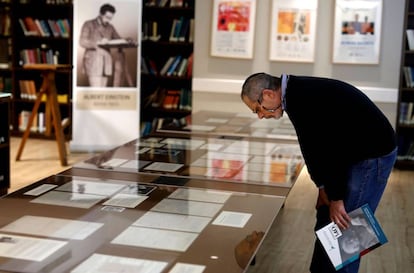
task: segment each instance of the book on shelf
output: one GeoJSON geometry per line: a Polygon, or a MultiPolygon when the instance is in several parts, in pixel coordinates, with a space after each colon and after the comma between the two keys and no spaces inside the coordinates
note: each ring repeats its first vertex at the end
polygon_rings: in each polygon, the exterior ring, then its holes
{"type": "Polygon", "coordinates": [[[55,20],[48,19],[47,22],[48,25],[54,37],[59,37],[61,36],[59,27],[57,25],[55,20]]]}
{"type": "Polygon", "coordinates": [[[406,34],[408,46],[409,51],[410,50],[414,50],[414,29],[406,29],[406,34]]]}
{"type": "Polygon", "coordinates": [[[165,109],[178,109],[179,102],[181,93],[181,90],[167,90],[163,101],[162,107],[165,109]]]}
{"type": "Polygon", "coordinates": [[[40,133],[44,133],[46,131],[45,122],[45,116],[44,112],[38,112],[38,132],[40,133]]]}
{"type": "Polygon", "coordinates": [[[6,8],[5,8],[0,11],[0,34],[6,36],[11,35],[11,22],[10,9],[6,8]]]}
{"type": "Polygon", "coordinates": [[[166,93],[166,89],[159,86],[157,88],[148,98],[150,103],[153,108],[161,107],[162,105],[167,92],[166,93]]]}
{"type": "Polygon", "coordinates": [[[181,130],[184,125],[185,127],[186,123],[186,119],[185,117],[181,118],[161,117],[163,118],[158,118],[156,119],[157,123],[156,124],[155,131],[170,130],[181,130]]]}
{"type": "Polygon", "coordinates": [[[159,0],[158,2],[158,6],[161,7],[165,7],[168,2],[168,0],[159,0]]]}
{"type": "Polygon", "coordinates": [[[148,40],[149,34],[149,32],[148,21],[144,21],[142,24],[142,35],[141,40],[143,41],[148,40]]]}
{"type": "Polygon", "coordinates": [[[158,23],[157,21],[153,21],[151,25],[152,25],[151,31],[151,35],[149,36],[149,40],[156,42],[157,41],[161,39],[161,35],[158,32],[158,23]]]}
{"type": "Polygon", "coordinates": [[[34,36],[38,35],[37,30],[33,30],[29,29],[24,20],[25,19],[19,18],[18,21],[20,26],[22,30],[24,35],[27,36],[34,36]]]}
{"type": "Polygon", "coordinates": [[[68,20],[69,19],[59,19],[55,21],[59,29],[60,36],[64,38],[69,38],[70,36],[70,24],[68,20]]]}
{"type": "Polygon", "coordinates": [[[149,70],[152,75],[158,75],[158,69],[156,64],[154,60],[150,59],[147,59],[148,64],[149,66],[149,70]]]}
{"type": "Polygon", "coordinates": [[[409,160],[413,161],[414,159],[414,140],[410,137],[399,135],[397,139],[398,141],[398,143],[397,148],[398,146],[397,159],[400,160],[409,160]]]}
{"type": "Polygon", "coordinates": [[[148,74],[150,73],[150,71],[148,67],[147,63],[144,57],[142,55],[141,57],[141,63],[140,70],[141,68],[141,73],[148,74]]]}
{"type": "Polygon", "coordinates": [[[191,78],[192,77],[193,63],[193,54],[192,52],[188,58],[187,65],[186,74],[187,78],[191,78]]]}
{"type": "Polygon", "coordinates": [[[145,74],[157,75],[158,71],[155,62],[147,57],[143,57],[142,55],[141,60],[141,72],[145,74]]]}
{"type": "Polygon", "coordinates": [[[40,27],[43,31],[44,32],[46,37],[50,37],[54,36],[53,33],[48,24],[46,21],[47,20],[40,19],[42,20],[37,20],[39,21],[40,27]]]}
{"type": "Polygon", "coordinates": [[[191,90],[184,88],[182,88],[180,96],[179,109],[189,111],[191,111],[192,107],[192,95],[191,90]]]}
{"type": "Polygon", "coordinates": [[[184,3],[184,0],[170,0],[170,7],[183,7],[184,3]]]}
{"type": "Polygon", "coordinates": [[[185,41],[185,34],[186,23],[188,20],[182,16],[178,19],[174,19],[171,27],[169,41],[172,42],[185,41]]]}
{"type": "Polygon", "coordinates": [[[12,81],[11,77],[8,77],[0,76],[0,93],[10,93],[12,90],[12,81]]]}
{"type": "Polygon", "coordinates": [[[146,1],[145,2],[145,6],[150,7],[158,5],[157,4],[157,0],[148,0],[146,1]]]}
{"type": "Polygon", "coordinates": [[[403,73],[406,87],[410,87],[409,88],[413,87],[412,72],[411,74],[412,70],[411,67],[407,66],[403,66],[403,73]]]}
{"type": "MultiPolygon", "coordinates": [[[[31,132],[39,133],[43,133],[46,131],[45,122],[45,113],[41,111],[40,111],[36,113],[35,112],[31,128],[30,129],[31,132]]],[[[28,125],[28,122],[32,112],[27,110],[23,110],[19,113],[18,126],[19,130],[21,131],[25,131],[28,125]]]]}
{"type": "Polygon", "coordinates": [[[404,152],[403,157],[406,160],[413,160],[414,158],[414,141],[411,141],[409,145],[408,146],[407,150],[404,152]]]}
{"type": "Polygon", "coordinates": [[[182,77],[186,74],[186,72],[188,64],[188,58],[182,58],[182,59],[177,68],[174,74],[175,76],[182,77]]]}
{"type": "Polygon", "coordinates": [[[34,23],[35,23],[39,33],[40,33],[41,36],[45,37],[49,37],[50,35],[49,30],[47,29],[43,29],[45,28],[41,25],[40,20],[36,19],[34,19],[34,23]]]}
{"type": "MultiPolygon", "coordinates": [[[[153,127],[153,122],[149,121],[145,121],[141,123],[140,135],[142,136],[146,136],[150,134],[152,132],[154,125],[153,127]]],[[[153,120],[156,121],[156,119],[153,120]]]]}
{"type": "Polygon", "coordinates": [[[8,69],[10,66],[10,61],[11,57],[9,44],[9,40],[7,39],[0,39],[0,68],[4,68],[8,69]]]}
{"type": "Polygon", "coordinates": [[[41,33],[36,24],[34,19],[32,17],[28,16],[23,19],[23,20],[27,30],[35,36],[40,36],[41,34],[41,33]]]}
{"type": "Polygon", "coordinates": [[[190,18],[189,34],[188,42],[189,41],[191,44],[194,40],[194,36],[195,26],[195,22],[193,17],[191,20],[190,18]]]}
{"type": "Polygon", "coordinates": [[[167,71],[166,76],[172,76],[174,72],[178,66],[178,65],[181,61],[182,57],[181,55],[177,55],[174,60],[170,66],[167,71]]]}
{"type": "Polygon", "coordinates": [[[1,81],[2,85],[1,91],[7,93],[11,93],[12,91],[13,86],[12,85],[12,78],[8,76],[6,77],[1,77],[1,81]]]}
{"type": "Polygon", "coordinates": [[[173,62],[175,58],[175,56],[170,56],[165,63],[160,72],[160,75],[165,76],[169,68],[173,62]]]}
{"type": "Polygon", "coordinates": [[[32,80],[19,80],[20,97],[23,99],[27,99],[34,100],[36,99],[36,89],[35,82],[32,80]]]}
{"type": "Polygon", "coordinates": [[[180,20],[178,19],[173,19],[171,26],[169,40],[170,42],[174,42],[178,41],[178,37],[176,35],[177,32],[180,27],[179,25],[181,24],[180,20]]]}
{"type": "Polygon", "coordinates": [[[414,124],[414,102],[409,102],[401,101],[399,107],[399,116],[398,123],[404,125],[410,125],[414,124]]]}
{"type": "Polygon", "coordinates": [[[316,231],[316,235],[324,248],[335,269],[338,270],[358,259],[362,256],[368,253],[374,249],[388,242],[387,238],[380,225],[369,206],[366,204],[347,214],[351,217],[351,222],[349,228],[342,230],[333,222],[316,231]]]}
{"type": "Polygon", "coordinates": [[[186,40],[187,35],[190,27],[190,19],[185,18],[184,20],[183,18],[183,22],[181,26],[180,31],[178,35],[178,41],[183,42],[187,41],[186,40]]]}

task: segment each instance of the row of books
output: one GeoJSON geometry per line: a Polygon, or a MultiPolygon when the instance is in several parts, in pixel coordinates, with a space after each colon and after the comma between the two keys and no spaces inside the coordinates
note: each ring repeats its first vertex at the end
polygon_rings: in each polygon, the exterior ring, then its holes
{"type": "Polygon", "coordinates": [[[166,117],[162,117],[156,118],[154,122],[152,123],[155,125],[153,129],[156,131],[161,130],[180,130],[184,127],[191,124],[191,115],[189,115],[184,117],[178,118],[166,117]]]}
{"type": "Polygon", "coordinates": [[[169,76],[182,77],[187,77],[187,78],[192,76],[193,58],[193,53],[187,58],[180,55],[174,56],[170,56],[167,60],[162,67],[160,71],[157,65],[154,60],[144,57],[141,58],[141,72],[145,74],[157,75],[171,77],[169,76]]]}
{"type": "MultiPolygon", "coordinates": [[[[192,43],[194,40],[194,18],[189,18],[181,17],[172,20],[170,30],[169,37],[164,37],[164,40],[172,42],[188,42],[192,43]]],[[[157,21],[144,21],[142,29],[142,41],[149,40],[155,42],[161,40],[162,36],[159,30],[159,25],[157,21]]],[[[164,35],[166,36],[169,34],[165,33],[164,35]]]]}
{"type": "Polygon", "coordinates": [[[167,7],[188,7],[189,5],[189,1],[187,0],[148,0],[145,2],[145,6],[167,7]]]}
{"type": "Polygon", "coordinates": [[[8,93],[12,92],[12,78],[10,77],[1,76],[0,79],[0,92],[3,92],[8,93]]]}
{"type": "MultiPolygon", "coordinates": [[[[36,113],[31,126],[30,129],[31,132],[40,133],[45,133],[46,129],[46,117],[44,112],[40,111],[36,113]]],[[[18,122],[18,127],[19,131],[25,131],[28,125],[30,116],[32,112],[33,111],[23,110],[19,113],[18,122]]],[[[69,118],[66,118],[62,119],[61,124],[63,129],[67,127],[68,126],[70,122],[69,118]]]]}
{"type": "Polygon", "coordinates": [[[414,124],[414,102],[406,102],[402,101],[401,103],[400,101],[399,116],[399,124],[412,125],[414,124]]]}
{"type": "Polygon", "coordinates": [[[171,90],[164,88],[160,87],[154,91],[150,96],[151,98],[147,101],[150,101],[153,108],[176,109],[181,110],[185,110],[190,111],[192,108],[192,94],[190,90],[183,88],[179,90],[171,90]]]}
{"type": "Polygon", "coordinates": [[[406,87],[413,88],[414,86],[414,67],[407,66],[403,66],[403,73],[405,81],[405,83],[406,87]]]}
{"type": "Polygon", "coordinates": [[[140,134],[142,136],[146,136],[155,131],[163,129],[174,129],[181,128],[186,125],[192,122],[188,120],[190,116],[190,120],[191,119],[191,115],[190,115],[180,118],[169,118],[163,117],[155,118],[151,121],[145,121],[141,123],[140,134]]]}
{"type": "Polygon", "coordinates": [[[7,8],[5,8],[0,10],[0,35],[2,35],[6,36],[11,35],[11,23],[10,10],[7,8]]]}
{"type": "MultiPolygon", "coordinates": [[[[20,98],[22,99],[35,100],[37,97],[38,92],[36,86],[36,84],[34,80],[19,80],[20,98]]],[[[57,97],[58,103],[68,103],[68,94],[57,94],[57,97]]],[[[47,98],[45,94],[42,97],[42,101],[45,102],[47,98]]]]}
{"type": "Polygon", "coordinates": [[[194,19],[192,18],[186,18],[182,16],[178,19],[173,19],[173,21],[171,27],[169,39],[170,42],[183,42],[187,41],[189,42],[193,42],[194,36],[194,19]]]}
{"type": "MultiPolygon", "coordinates": [[[[45,113],[43,112],[39,112],[37,113],[36,113],[32,123],[32,125],[30,129],[31,132],[44,133],[46,129],[45,126],[45,113]]],[[[22,110],[19,114],[18,123],[18,127],[20,131],[25,131],[28,125],[29,119],[32,112],[26,110],[22,110]]]]}
{"type": "Polygon", "coordinates": [[[397,159],[400,160],[410,160],[414,161],[414,141],[413,139],[409,137],[399,136],[398,139],[398,152],[397,159]]]}
{"type": "Polygon", "coordinates": [[[59,51],[55,51],[51,49],[43,48],[36,48],[32,49],[24,49],[20,51],[20,59],[21,65],[26,64],[37,64],[41,63],[48,64],[59,64],[59,51]]]}
{"type": "Polygon", "coordinates": [[[143,121],[140,126],[140,136],[143,137],[149,135],[153,130],[156,121],[155,118],[152,122],[150,121],[143,121]],[[154,122],[154,126],[153,124],[154,122]]]}
{"type": "Polygon", "coordinates": [[[158,23],[157,21],[145,21],[143,22],[142,31],[142,41],[150,40],[151,41],[156,42],[160,40],[161,38],[161,36],[159,32],[158,23]]]}
{"type": "Polygon", "coordinates": [[[60,19],[56,20],[48,19],[34,19],[28,16],[28,17],[18,19],[21,28],[25,36],[31,36],[54,37],[58,37],[69,38],[71,29],[70,24],[68,19],[60,19]]]}
{"type": "Polygon", "coordinates": [[[19,80],[20,98],[23,99],[35,100],[37,96],[35,95],[37,94],[35,81],[33,80],[19,80]]]}
{"type": "MultiPolygon", "coordinates": [[[[39,2],[49,5],[56,5],[67,4],[71,4],[73,0],[40,0],[42,1],[36,0],[19,0],[19,3],[22,4],[27,4],[34,3],[39,4],[39,2]]],[[[9,0],[2,0],[9,3],[10,2],[12,2],[9,0]]]]}
{"type": "Polygon", "coordinates": [[[6,69],[10,68],[11,64],[11,57],[12,53],[11,40],[7,38],[8,39],[0,39],[0,68],[4,68],[6,69]]]}
{"type": "Polygon", "coordinates": [[[46,5],[47,4],[54,5],[64,4],[68,4],[72,3],[72,0],[45,0],[46,5]]]}

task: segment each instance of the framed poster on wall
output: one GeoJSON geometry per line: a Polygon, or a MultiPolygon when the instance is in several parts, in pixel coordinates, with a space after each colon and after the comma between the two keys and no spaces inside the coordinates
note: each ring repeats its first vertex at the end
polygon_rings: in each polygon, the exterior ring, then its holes
{"type": "Polygon", "coordinates": [[[333,54],[333,63],[360,64],[379,64],[381,29],[382,5],[382,0],[336,0],[335,7],[334,37],[333,54]]]}
{"type": "Polygon", "coordinates": [[[251,59],[253,56],[253,45],[255,18],[256,0],[214,0],[213,7],[213,13],[211,39],[211,56],[234,58],[251,59]]]}
{"type": "Polygon", "coordinates": [[[315,44],[316,24],[317,10],[318,0],[273,0],[271,18],[270,52],[270,60],[301,62],[314,62],[314,57],[315,44]]]}

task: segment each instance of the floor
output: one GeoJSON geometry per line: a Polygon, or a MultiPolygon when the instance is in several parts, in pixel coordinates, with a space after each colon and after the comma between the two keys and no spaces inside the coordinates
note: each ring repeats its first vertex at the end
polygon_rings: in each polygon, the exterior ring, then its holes
{"type": "MultiPolygon", "coordinates": [[[[308,272],[314,241],[313,229],[315,213],[314,207],[317,192],[305,168],[290,193],[283,208],[272,225],[256,257],[256,264],[249,267],[246,273],[301,273],[308,272]]],[[[375,273],[414,273],[414,213],[410,210],[414,210],[414,171],[394,170],[392,174],[376,215],[386,234],[389,242],[383,246],[369,253],[362,258],[360,272],[375,273]]],[[[10,192],[14,191],[40,179],[60,172],[68,168],[75,163],[92,156],[91,154],[81,153],[69,153],[68,158],[69,166],[64,167],[60,165],[56,141],[28,139],[19,162],[14,160],[20,143],[20,138],[11,138],[11,185],[10,192]]]]}

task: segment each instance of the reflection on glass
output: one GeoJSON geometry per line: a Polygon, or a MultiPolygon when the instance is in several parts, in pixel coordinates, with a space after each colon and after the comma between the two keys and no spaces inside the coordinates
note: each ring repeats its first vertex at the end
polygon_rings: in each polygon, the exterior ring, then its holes
{"type": "Polygon", "coordinates": [[[236,245],[234,253],[235,255],[236,260],[238,264],[242,269],[246,268],[247,265],[253,254],[257,248],[264,235],[264,232],[260,231],[253,231],[252,233],[248,235],[241,241],[236,245]]]}

